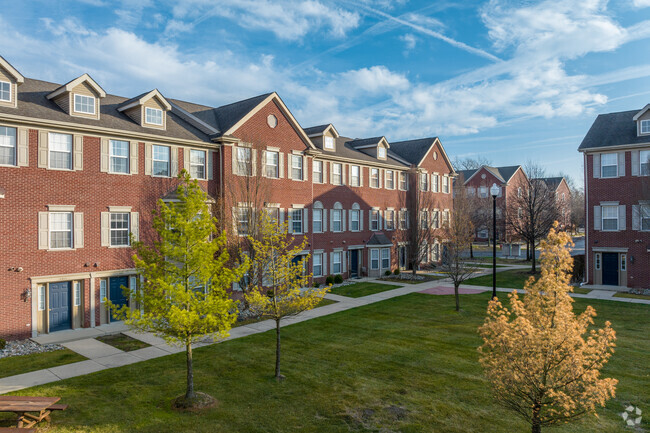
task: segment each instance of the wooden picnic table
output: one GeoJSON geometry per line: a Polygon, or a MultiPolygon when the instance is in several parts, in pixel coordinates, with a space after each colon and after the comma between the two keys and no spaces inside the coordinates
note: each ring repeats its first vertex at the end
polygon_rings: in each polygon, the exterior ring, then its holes
{"type": "Polygon", "coordinates": [[[15,396],[0,396],[0,412],[14,412],[17,416],[17,428],[28,428],[32,427],[44,419],[49,418],[51,411],[49,410],[50,406],[58,402],[61,397],[37,397],[15,396]],[[38,415],[31,414],[38,413],[38,415]]]}

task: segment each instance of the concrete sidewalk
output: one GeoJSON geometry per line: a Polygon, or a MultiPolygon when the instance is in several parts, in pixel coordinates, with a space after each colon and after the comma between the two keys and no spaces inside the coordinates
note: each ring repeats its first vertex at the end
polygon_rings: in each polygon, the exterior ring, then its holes
{"type": "MultiPolygon", "coordinates": [[[[129,352],[125,352],[91,338],[83,330],[52,334],[37,338],[49,342],[58,342],[55,337],[59,334],[64,346],[88,358],[88,360],[0,379],[0,394],[6,393],[120,366],[127,365],[184,351],[184,348],[170,345],[160,338],[150,333],[138,333],[130,331],[120,322],[103,329],[91,328],[95,336],[120,332],[151,345],[151,346],[129,352]],[[74,332],[83,338],[71,341],[74,332]]],[[[402,287],[358,298],[352,298],[328,293],[325,298],[337,301],[337,303],[313,309],[282,321],[281,326],[285,326],[397,297],[441,286],[454,288],[448,278],[414,284],[406,284],[402,287]]],[[[266,332],[275,328],[275,321],[267,320],[230,329],[230,336],[223,341],[239,338],[254,334],[266,332]]],[[[575,298],[605,299],[618,302],[650,304],[649,300],[622,298],[612,298],[615,292],[600,290],[594,290],[588,294],[571,294],[575,298]]],[[[475,289],[477,293],[491,290],[491,288],[482,286],[462,285],[463,289],[475,289]]],[[[216,344],[212,339],[206,339],[193,346],[198,347],[216,344]]],[[[510,292],[514,289],[498,288],[498,292],[510,292]]],[[[396,282],[378,281],[376,282],[400,285],[396,282]]]]}

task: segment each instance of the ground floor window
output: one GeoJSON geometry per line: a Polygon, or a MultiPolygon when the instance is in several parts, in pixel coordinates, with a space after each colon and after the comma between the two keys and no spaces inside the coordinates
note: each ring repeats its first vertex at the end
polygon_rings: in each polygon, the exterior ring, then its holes
{"type": "Polygon", "coordinates": [[[372,270],[378,270],[379,268],[379,250],[377,249],[371,249],[370,252],[370,258],[371,258],[370,262],[370,266],[372,270]]]}
{"type": "Polygon", "coordinates": [[[314,277],[318,277],[323,275],[322,268],[322,260],[323,256],[322,253],[317,253],[313,255],[313,275],[314,277]]]}
{"type": "Polygon", "coordinates": [[[341,268],[342,262],[342,252],[334,252],[333,255],[332,265],[333,273],[336,274],[340,274],[341,272],[342,266],[341,268]]]}
{"type": "Polygon", "coordinates": [[[381,250],[382,269],[389,269],[390,267],[390,248],[385,248],[381,250]]]}

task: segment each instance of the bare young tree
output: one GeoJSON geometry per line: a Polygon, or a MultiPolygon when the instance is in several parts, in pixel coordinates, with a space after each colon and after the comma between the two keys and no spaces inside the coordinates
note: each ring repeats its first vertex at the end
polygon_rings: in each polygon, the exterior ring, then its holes
{"type": "Polygon", "coordinates": [[[479,155],[474,158],[469,157],[461,158],[457,157],[453,160],[452,164],[456,170],[475,170],[480,168],[485,165],[486,166],[492,166],[492,161],[488,158],[482,155],[479,155]]]}
{"type": "Polygon", "coordinates": [[[454,284],[454,288],[456,307],[456,311],[460,311],[459,286],[476,272],[477,268],[467,261],[466,254],[472,243],[474,236],[474,227],[471,220],[471,202],[467,196],[465,186],[456,187],[452,218],[443,225],[442,233],[444,237],[443,257],[441,270],[447,274],[454,284]]]}
{"type": "Polygon", "coordinates": [[[555,194],[553,190],[542,180],[545,176],[545,171],[540,165],[530,162],[523,168],[528,177],[526,182],[522,185],[521,193],[514,194],[510,199],[506,211],[506,225],[514,234],[527,242],[529,246],[531,265],[531,273],[536,273],[536,256],[535,251],[539,241],[546,236],[558,217],[558,213],[555,194]]]}

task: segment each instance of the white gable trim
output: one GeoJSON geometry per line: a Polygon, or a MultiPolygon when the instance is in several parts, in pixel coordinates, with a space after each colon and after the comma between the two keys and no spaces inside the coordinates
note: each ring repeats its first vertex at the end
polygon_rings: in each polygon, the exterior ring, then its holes
{"type": "Polygon", "coordinates": [[[166,111],[171,111],[172,107],[168,101],[164,97],[157,89],[153,89],[153,90],[144,95],[140,98],[125,106],[118,108],[118,111],[122,112],[129,109],[139,105],[143,105],[145,102],[154,97],[157,97],[164,107],[166,111]]]}
{"type": "Polygon", "coordinates": [[[650,104],[648,104],[632,118],[634,119],[632,120],[636,121],[650,109],[650,104]]]}
{"type": "Polygon", "coordinates": [[[17,71],[14,67],[1,56],[0,57],[0,66],[12,75],[18,84],[20,84],[24,83],[24,76],[17,71]]]}
{"type": "Polygon", "coordinates": [[[85,73],[77,78],[60,87],[54,91],[47,95],[47,99],[51,99],[65,92],[71,92],[75,87],[84,82],[88,84],[93,88],[100,98],[104,98],[106,94],[102,87],[97,84],[87,73],[85,73]]]}

